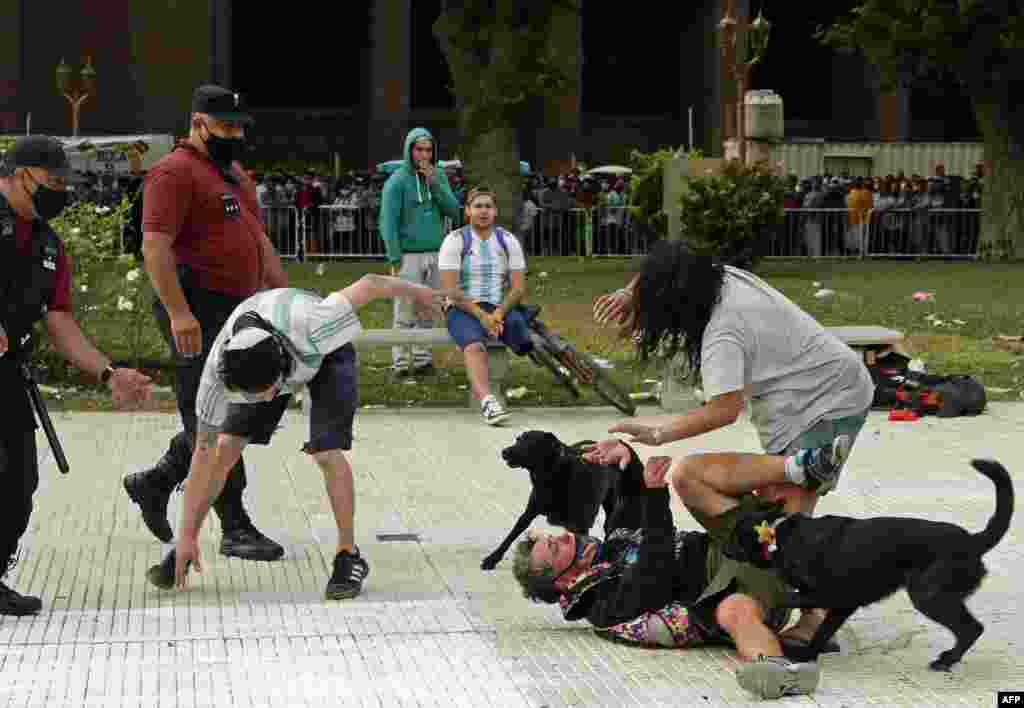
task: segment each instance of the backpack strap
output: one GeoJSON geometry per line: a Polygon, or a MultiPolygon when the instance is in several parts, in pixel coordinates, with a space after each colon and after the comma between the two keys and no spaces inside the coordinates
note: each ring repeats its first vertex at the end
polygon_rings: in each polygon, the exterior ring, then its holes
{"type": "MultiPolygon", "coordinates": [[[[472,244],[472,236],[469,225],[465,225],[461,230],[463,240],[462,259],[463,261],[470,252],[472,244]]],[[[501,226],[496,226],[495,229],[497,241],[505,253],[507,261],[509,257],[509,250],[505,233],[501,226]]]]}
{"type": "Polygon", "coordinates": [[[461,260],[464,260],[470,252],[472,244],[472,237],[469,225],[465,225],[461,230],[462,231],[463,245],[461,260]]]}
{"type": "Polygon", "coordinates": [[[505,252],[507,262],[509,259],[509,250],[505,236],[505,232],[500,226],[496,226],[496,236],[499,244],[505,252]]]}

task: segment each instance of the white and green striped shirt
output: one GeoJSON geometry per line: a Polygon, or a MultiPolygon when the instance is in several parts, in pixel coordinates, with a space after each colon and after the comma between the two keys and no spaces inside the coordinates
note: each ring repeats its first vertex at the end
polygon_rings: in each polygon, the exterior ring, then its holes
{"type": "MultiPolygon", "coordinates": [[[[216,374],[226,340],[230,335],[235,321],[245,312],[254,311],[281,333],[287,336],[292,345],[293,370],[282,389],[282,393],[308,383],[317,373],[324,358],[355,338],[362,329],[355,312],[345,297],[338,292],[324,298],[313,292],[291,288],[282,288],[257,293],[237,306],[218,335],[204,367],[196,403],[199,422],[206,429],[219,428],[225,420],[229,403],[247,403],[241,395],[228,392],[216,374]]],[[[308,390],[304,396],[304,402],[309,400],[308,390]]]]}

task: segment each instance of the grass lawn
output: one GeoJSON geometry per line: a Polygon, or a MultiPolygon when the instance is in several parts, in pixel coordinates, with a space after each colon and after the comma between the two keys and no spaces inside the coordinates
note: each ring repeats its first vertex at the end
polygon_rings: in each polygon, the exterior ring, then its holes
{"type": "MultiPolygon", "coordinates": [[[[1024,265],[995,265],[957,262],[827,261],[764,261],[757,273],[825,325],[881,325],[905,332],[909,351],[924,360],[930,373],[971,373],[989,389],[989,400],[1019,400],[1024,397],[1024,358],[993,348],[993,335],[1024,335],[1024,265]],[[915,290],[935,293],[933,301],[915,302],[910,297],[915,290]],[[817,299],[815,281],[836,293],[829,298],[817,299]]],[[[527,300],[543,305],[542,320],[578,347],[616,363],[615,375],[633,391],[649,390],[656,373],[654,366],[638,367],[626,343],[616,340],[612,331],[598,327],[590,316],[593,298],[624,285],[635,262],[621,259],[584,260],[571,257],[530,258],[527,300]]],[[[365,350],[361,355],[361,404],[366,405],[465,405],[467,381],[460,353],[451,346],[435,349],[436,373],[409,383],[389,382],[390,349],[365,350]]],[[[120,359],[132,359],[134,348],[142,360],[153,362],[166,360],[164,345],[149,317],[133,319],[131,314],[118,312],[90,319],[85,328],[104,351],[120,359]],[[140,345],[133,348],[129,341],[133,326],[138,327],[140,345]]],[[[342,287],[365,272],[387,273],[386,265],[377,261],[323,263],[323,275],[317,273],[320,263],[287,264],[291,286],[313,289],[325,294],[342,287]]],[[[527,388],[528,393],[511,405],[575,405],[570,395],[527,359],[513,358],[510,386],[527,388]]],[[[365,329],[390,327],[391,303],[375,301],[359,312],[365,329]]],[[[65,408],[109,408],[107,398],[90,395],[63,396],[65,408]]],[[[62,382],[58,372],[50,380],[51,385],[81,385],[82,379],[71,374],[62,382]]],[[[153,370],[159,382],[169,386],[169,372],[153,370]]],[[[585,392],[582,404],[601,403],[592,393],[585,392]]],[[[161,403],[162,408],[173,410],[173,403],[161,403]]]]}

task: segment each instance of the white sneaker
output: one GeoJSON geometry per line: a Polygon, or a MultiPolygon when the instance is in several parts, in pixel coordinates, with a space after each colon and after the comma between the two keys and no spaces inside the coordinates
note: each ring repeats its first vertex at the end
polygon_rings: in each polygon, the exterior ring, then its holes
{"type": "Polygon", "coordinates": [[[744,689],[765,699],[773,699],[785,696],[803,695],[813,693],[820,680],[820,669],[817,662],[806,662],[798,663],[779,656],[760,656],[756,660],[744,663],[736,672],[738,683],[744,689]]]}
{"type": "Polygon", "coordinates": [[[503,407],[498,399],[493,395],[489,395],[482,400],[481,405],[481,413],[486,423],[493,426],[505,421],[510,415],[508,411],[503,407]]]}

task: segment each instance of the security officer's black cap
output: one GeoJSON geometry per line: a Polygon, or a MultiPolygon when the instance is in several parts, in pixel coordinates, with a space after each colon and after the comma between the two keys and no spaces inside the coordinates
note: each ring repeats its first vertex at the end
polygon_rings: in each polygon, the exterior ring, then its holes
{"type": "Polygon", "coordinates": [[[46,135],[30,135],[19,137],[7,153],[4,160],[4,166],[8,172],[18,167],[31,167],[44,168],[53,176],[64,178],[70,177],[71,171],[69,160],[61,142],[57,139],[46,135]]]}
{"type": "Polygon", "coordinates": [[[247,112],[247,108],[240,94],[216,85],[204,85],[197,88],[193,93],[192,109],[193,113],[204,113],[220,121],[250,124],[255,122],[252,116],[247,112]]]}

